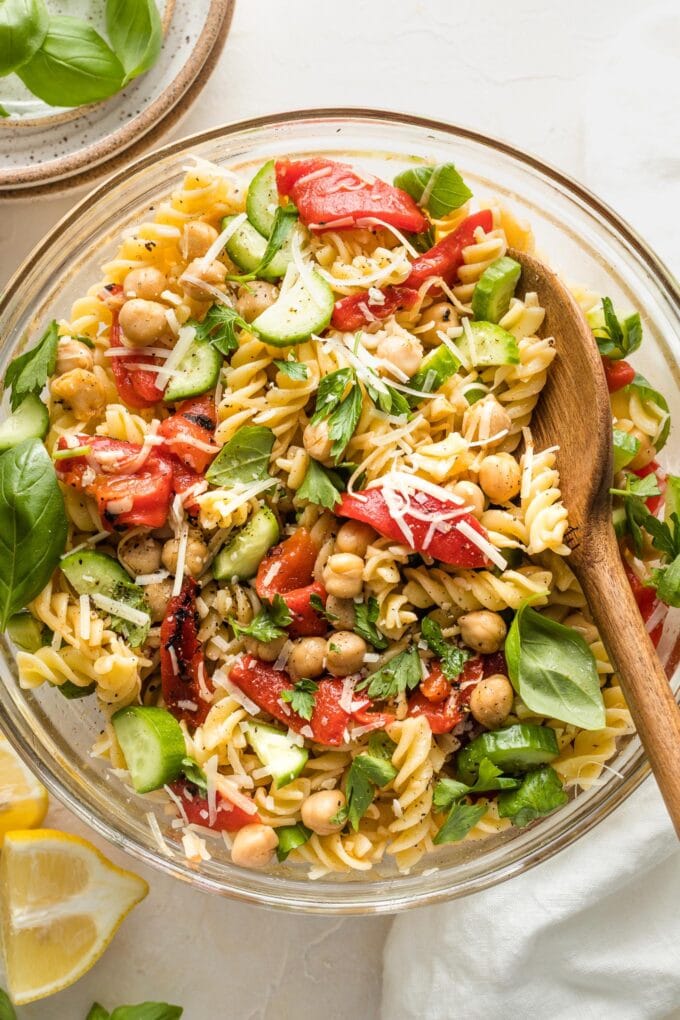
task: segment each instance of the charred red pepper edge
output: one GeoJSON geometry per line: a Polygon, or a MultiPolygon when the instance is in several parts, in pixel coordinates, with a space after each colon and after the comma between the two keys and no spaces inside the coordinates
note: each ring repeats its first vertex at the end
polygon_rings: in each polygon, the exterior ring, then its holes
{"type": "Polygon", "coordinates": [[[162,422],[158,430],[160,435],[164,437],[171,452],[189,467],[199,474],[205,471],[219,451],[219,447],[214,442],[214,433],[217,422],[217,418],[214,397],[211,393],[184,401],[178,405],[174,413],[162,422]],[[191,441],[197,441],[215,448],[211,451],[197,448],[191,441]]]}
{"type": "Polygon", "coordinates": [[[166,615],[161,625],[161,647],[160,652],[162,691],[166,707],[177,718],[198,726],[204,721],[210,707],[208,702],[202,698],[200,676],[202,671],[207,690],[211,690],[211,682],[207,676],[202,650],[198,640],[199,621],[196,606],[197,585],[193,578],[186,577],[179,595],[170,599],[166,615]],[[185,707],[185,701],[196,705],[195,709],[185,707]]]}

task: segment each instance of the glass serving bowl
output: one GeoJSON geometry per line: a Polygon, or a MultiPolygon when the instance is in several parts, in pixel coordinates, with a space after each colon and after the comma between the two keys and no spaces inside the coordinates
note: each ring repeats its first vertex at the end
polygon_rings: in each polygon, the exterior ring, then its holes
{"type": "MultiPolygon", "coordinates": [[[[399,114],[359,110],[314,110],[254,119],[191,136],[143,157],[102,184],[57,225],[18,270],[0,303],[0,333],[4,341],[0,359],[1,374],[26,341],[33,342],[51,318],[65,316],[71,303],[99,278],[99,265],[112,256],[124,228],[145,218],[162,197],[179,185],[190,152],[222,165],[248,168],[280,154],[347,156],[390,180],[403,167],[423,161],[454,161],[477,196],[497,192],[534,226],[538,247],[568,281],[583,283],[642,314],[646,340],[637,361],[650,381],[667,395],[673,414],[680,415],[678,364],[680,354],[680,294],[669,272],[630,228],[596,198],[558,172],[506,144],[454,126],[399,114]]],[[[48,686],[27,693],[19,689],[12,647],[2,636],[0,727],[49,790],[101,835],[150,864],[207,891],[275,907],[322,913],[390,912],[465,895],[510,878],[555,854],[602,820],[638,786],[649,770],[638,739],[626,738],[596,786],[572,799],[567,806],[527,829],[442,848],[404,875],[385,868],[309,881],[300,867],[282,865],[270,873],[249,871],[233,866],[219,843],[211,843],[212,859],[196,867],[186,861],[161,807],[157,816],[167,846],[162,850],[148,823],[149,801],[132,795],[89,751],[102,723],[88,702],[68,701],[48,686]]],[[[671,673],[677,661],[673,627],[666,630],[659,653],[671,673]]],[[[664,463],[673,469],[673,450],[664,451],[664,463]]]]}

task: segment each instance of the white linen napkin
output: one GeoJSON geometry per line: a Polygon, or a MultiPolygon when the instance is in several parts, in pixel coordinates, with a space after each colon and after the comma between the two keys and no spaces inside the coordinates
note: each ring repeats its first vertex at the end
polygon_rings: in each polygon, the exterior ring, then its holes
{"type": "Polygon", "coordinates": [[[647,780],[615,813],[571,847],[526,874],[481,893],[441,906],[405,913],[395,920],[385,948],[382,1011],[383,1020],[509,1020],[548,1017],[552,1020],[663,1020],[680,1015],[680,848],[653,780],[647,780]]]}

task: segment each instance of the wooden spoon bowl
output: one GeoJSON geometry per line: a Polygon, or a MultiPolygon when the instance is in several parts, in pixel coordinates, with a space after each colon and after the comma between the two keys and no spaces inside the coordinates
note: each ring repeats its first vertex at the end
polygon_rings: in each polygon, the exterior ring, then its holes
{"type": "Polygon", "coordinates": [[[545,331],[555,339],[557,354],[531,423],[537,450],[558,444],[557,462],[563,499],[569,513],[570,527],[565,539],[571,551],[569,562],[586,595],[591,613],[618,673],[631,714],[674,825],[680,838],[680,710],[648,635],[624,571],[611,519],[612,453],[612,428],[609,396],[598,348],[583,314],[565,286],[553,271],[527,253],[511,250],[508,254],[522,265],[522,285],[525,292],[535,292],[546,311],[545,331]]]}

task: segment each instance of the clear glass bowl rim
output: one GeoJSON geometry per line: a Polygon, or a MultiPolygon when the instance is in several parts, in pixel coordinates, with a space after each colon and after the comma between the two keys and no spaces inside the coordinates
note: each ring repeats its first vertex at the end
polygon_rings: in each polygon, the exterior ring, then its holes
{"type": "MultiPolygon", "coordinates": [[[[34,745],[15,731],[4,707],[0,706],[0,727],[25,762],[59,800],[102,837],[145,863],[206,891],[274,908],[321,914],[367,914],[390,913],[471,894],[500,883],[543,862],[578,839],[615,810],[651,772],[639,742],[623,776],[607,783],[606,794],[593,803],[590,810],[575,813],[566,825],[553,827],[546,840],[540,841],[526,852],[512,852],[512,843],[505,846],[507,860],[457,881],[451,873],[452,884],[403,881],[399,878],[326,885],[320,882],[302,882],[234,869],[234,877],[223,882],[192,868],[184,861],[166,858],[160,851],[119,830],[102,812],[83,802],[72,780],[36,756],[34,745]]],[[[160,158],[185,152],[195,145],[248,130],[269,128],[308,121],[374,122],[377,129],[396,125],[429,129],[476,144],[513,159],[577,199],[630,247],[662,290],[675,315],[680,318],[680,286],[666,265],[627,222],[594,194],[566,174],[509,143],[465,127],[416,115],[372,108],[303,108],[232,122],[186,136],[142,156],[95,187],[63,217],[33,249],[9,281],[0,300],[0,316],[6,309],[26,267],[47,253],[66,227],[75,223],[85,208],[105,197],[112,188],[160,158]]],[[[0,685],[0,703],[5,697],[4,685],[0,685]]],[[[424,880],[425,874],[413,877],[424,880]]]]}

